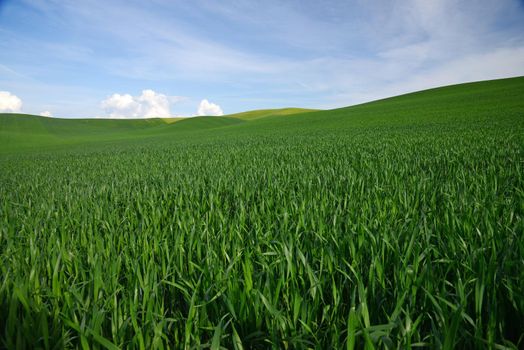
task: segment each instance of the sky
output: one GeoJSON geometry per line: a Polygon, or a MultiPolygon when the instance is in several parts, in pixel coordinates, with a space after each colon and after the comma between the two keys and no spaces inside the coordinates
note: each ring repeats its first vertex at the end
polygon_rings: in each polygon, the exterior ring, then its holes
{"type": "Polygon", "coordinates": [[[126,0],[0,0],[0,112],[18,112],[68,118],[90,117],[127,118],[219,115],[264,108],[300,107],[325,109],[342,107],[418,90],[457,83],[524,75],[524,0],[266,0],[262,1],[248,0],[126,0]]]}

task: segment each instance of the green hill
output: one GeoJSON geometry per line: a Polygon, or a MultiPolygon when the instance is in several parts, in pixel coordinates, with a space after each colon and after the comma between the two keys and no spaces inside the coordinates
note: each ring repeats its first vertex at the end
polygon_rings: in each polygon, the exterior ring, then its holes
{"type": "Polygon", "coordinates": [[[0,152],[13,152],[18,150],[56,148],[60,146],[123,140],[139,140],[171,134],[175,138],[185,139],[187,134],[195,133],[204,137],[216,137],[220,135],[240,137],[244,134],[276,133],[281,134],[300,132],[313,133],[329,130],[336,133],[373,126],[386,128],[420,124],[460,127],[472,123],[500,123],[507,122],[521,114],[524,103],[523,94],[524,78],[505,79],[456,85],[417,92],[354,106],[331,110],[321,111],[293,108],[270,110],[259,110],[229,115],[224,117],[199,117],[184,119],[179,119],[175,122],[157,119],[121,120],[97,119],[63,119],[14,114],[0,114],[0,152]]]}
{"type": "Polygon", "coordinates": [[[231,116],[192,118],[172,122],[164,120],[72,120],[3,114],[0,120],[0,348],[106,348],[349,349],[429,348],[434,349],[524,349],[524,77],[442,87],[328,111],[255,111],[231,116]]]}
{"type": "Polygon", "coordinates": [[[165,122],[160,119],[122,120],[112,119],[61,119],[19,114],[0,114],[0,141],[2,145],[1,151],[9,152],[34,148],[38,149],[55,146],[101,141],[111,139],[125,139],[136,135],[148,130],[155,130],[167,126],[165,122]]]}

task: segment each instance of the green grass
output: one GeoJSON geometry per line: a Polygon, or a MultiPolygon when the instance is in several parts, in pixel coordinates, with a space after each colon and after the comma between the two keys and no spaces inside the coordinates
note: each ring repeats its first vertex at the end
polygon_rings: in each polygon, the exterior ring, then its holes
{"type": "Polygon", "coordinates": [[[439,88],[346,108],[243,120],[234,117],[189,119],[170,124],[160,120],[119,121],[50,119],[27,116],[0,115],[0,348],[209,348],[214,349],[327,348],[522,348],[524,344],[524,158],[524,77],[439,88]]]}

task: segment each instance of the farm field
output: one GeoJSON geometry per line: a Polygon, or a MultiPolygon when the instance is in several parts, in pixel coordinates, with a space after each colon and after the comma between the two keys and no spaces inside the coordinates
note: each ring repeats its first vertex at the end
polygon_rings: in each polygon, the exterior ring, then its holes
{"type": "Polygon", "coordinates": [[[175,348],[248,349],[411,348],[451,349],[524,348],[524,77],[442,87],[340,109],[322,111],[291,109],[248,112],[224,117],[202,117],[172,122],[160,119],[137,120],[61,119],[9,114],[0,114],[0,347],[12,349],[38,348],[127,349],[175,348]]]}

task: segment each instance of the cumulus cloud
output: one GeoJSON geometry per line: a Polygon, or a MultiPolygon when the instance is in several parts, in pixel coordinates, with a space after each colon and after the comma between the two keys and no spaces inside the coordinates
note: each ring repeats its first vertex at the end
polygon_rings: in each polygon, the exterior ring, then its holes
{"type": "Polygon", "coordinates": [[[40,112],[40,116],[48,117],[52,117],[52,113],[49,111],[42,111],[44,112],[40,112]]]}
{"type": "Polygon", "coordinates": [[[142,91],[141,95],[137,96],[132,96],[129,94],[122,94],[115,93],[103,101],[102,100],[101,106],[111,118],[149,118],[153,117],[162,118],[166,118],[171,117],[170,106],[170,101],[175,103],[181,100],[183,98],[178,96],[172,97],[148,89],[142,91]]]}
{"type": "Polygon", "coordinates": [[[200,116],[222,116],[223,112],[220,106],[214,103],[209,102],[207,99],[203,99],[200,103],[198,107],[197,115],[200,116]]]}
{"type": "Polygon", "coordinates": [[[20,111],[22,107],[22,101],[18,96],[14,95],[7,91],[0,91],[0,112],[20,112],[20,111]]]}

